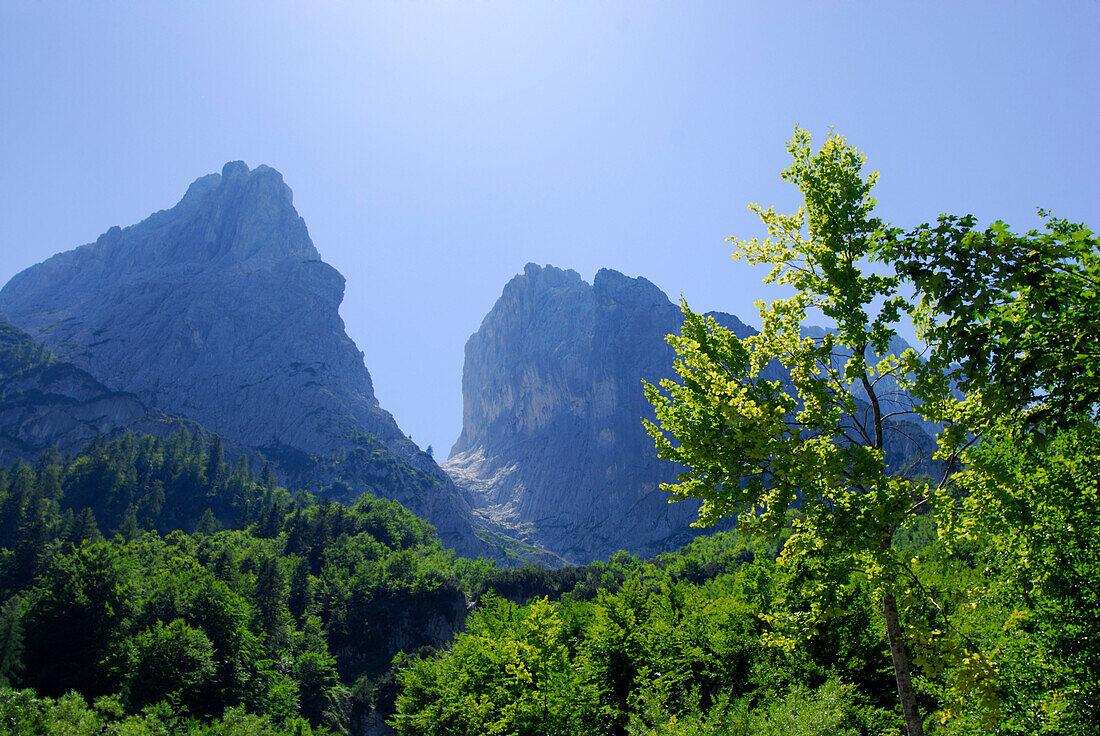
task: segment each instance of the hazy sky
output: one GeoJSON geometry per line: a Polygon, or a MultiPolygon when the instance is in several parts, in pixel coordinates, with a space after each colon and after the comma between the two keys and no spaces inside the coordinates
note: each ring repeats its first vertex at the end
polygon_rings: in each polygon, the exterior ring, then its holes
{"type": "Polygon", "coordinates": [[[460,431],[462,348],[509,280],[529,261],[575,269],[588,281],[601,266],[644,277],[698,309],[730,311],[755,324],[760,271],[729,259],[726,237],[759,235],[749,201],[793,209],[796,193],[777,176],[787,163],[784,146],[797,122],[821,139],[831,127],[851,139],[880,173],[880,215],[900,225],[918,224],[946,211],[1004,220],[1020,230],[1035,225],[1037,205],[1098,228],[1100,2],[852,2],[425,2],[69,3],[0,1],[0,283],[54,253],[93,241],[112,225],[130,225],[177,202],[191,181],[236,159],[281,170],[321,255],[348,279],[341,317],[365,356],[380,401],[415,440],[444,457],[460,431]]]}

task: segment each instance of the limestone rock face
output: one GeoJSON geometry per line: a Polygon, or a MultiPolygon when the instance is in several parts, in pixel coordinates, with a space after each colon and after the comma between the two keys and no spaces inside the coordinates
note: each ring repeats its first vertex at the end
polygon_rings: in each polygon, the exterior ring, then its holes
{"type": "Polygon", "coordinates": [[[76,365],[117,390],[133,393],[151,405],[194,419],[218,433],[252,446],[289,445],[313,453],[332,453],[353,426],[400,445],[401,434],[390,416],[379,409],[362,356],[345,333],[338,312],[345,280],[321,260],[291,202],[291,192],[277,172],[263,165],[250,173],[242,162],[227,164],[222,173],[197,180],[178,205],[124,230],[114,227],[92,244],[58,255],[15,276],[0,294],[0,311],[63,359],[76,365]]]}
{"type": "Polygon", "coordinates": [[[148,408],[134,395],[112,391],[86,372],[70,364],[57,361],[24,333],[8,323],[0,321],[0,465],[8,465],[18,459],[33,462],[45,451],[54,448],[63,453],[76,453],[98,436],[130,431],[165,436],[181,428],[195,429],[185,423],[148,408]]]}
{"type": "MultiPolygon", "coordinates": [[[[661,378],[674,378],[674,353],[664,336],[681,332],[683,313],[651,282],[609,270],[599,270],[590,286],[575,272],[529,264],[523,273],[510,281],[479,329],[467,342],[463,378],[463,430],[443,467],[464,492],[471,505],[524,539],[578,564],[606,557],[621,548],[644,556],[681,547],[698,532],[688,527],[697,517],[698,502],[668,503],[669,496],[658,484],[674,481],[679,467],[657,458],[652,438],[645,432],[641,418],[654,420],[654,411],[644,396],[642,380],[656,384],[661,378]]],[[[886,460],[899,471],[935,473],[933,430],[910,417],[891,420],[886,437],[886,460]]],[[[893,380],[881,384],[884,411],[902,412],[912,403],[893,380]]],[[[756,332],[731,314],[708,314],[742,339],[756,332]]],[[[766,367],[762,377],[791,387],[787,373],[778,363],[766,367]]],[[[809,327],[806,336],[823,337],[825,330],[809,327]]],[[[899,341],[893,348],[900,354],[907,346],[899,341]]]]}
{"type": "Polygon", "coordinates": [[[283,482],[309,488],[331,484],[346,501],[366,491],[399,501],[434,524],[446,542],[464,552],[490,552],[477,540],[469,508],[440,468],[401,432],[391,415],[379,406],[362,354],[347,335],[338,312],[344,289],[344,277],[320,259],[279,172],[262,165],[251,171],[243,162],[235,162],[194,182],[177,205],[128,228],[113,227],[93,243],[57,255],[15,276],[0,292],[0,313],[66,361],[116,391],[132,395],[145,405],[192,420],[242,446],[258,448],[276,461],[283,482]]]}
{"type": "MultiPolygon", "coordinates": [[[[657,484],[674,480],[675,466],[658,458],[640,419],[654,417],[644,396],[642,383],[672,376],[673,353],[664,336],[679,331],[683,319],[679,308],[648,280],[601,269],[589,285],[575,272],[530,264],[512,280],[465,348],[463,430],[443,467],[466,494],[471,504],[525,539],[578,564],[605,557],[620,549],[646,555],[680,546],[695,535],[688,525],[696,518],[697,505],[686,502],[672,504],[657,484]]],[[[723,324],[743,336],[751,330],[731,315],[715,315],[723,324]]]]}

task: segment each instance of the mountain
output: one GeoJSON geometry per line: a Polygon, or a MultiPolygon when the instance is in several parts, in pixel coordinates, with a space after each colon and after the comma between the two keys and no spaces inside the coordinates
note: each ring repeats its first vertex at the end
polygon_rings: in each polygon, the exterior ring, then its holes
{"type": "Polygon", "coordinates": [[[184,422],[147,407],[135,395],[111,390],[86,372],[71,364],[59,361],[46,349],[22,331],[6,322],[0,320],[0,465],[7,465],[18,459],[33,461],[52,447],[63,453],[74,453],[99,436],[131,431],[164,437],[179,429],[196,430],[194,423],[184,422]]]}
{"type": "MultiPolygon", "coordinates": [[[[603,269],[588,284],[574,271],[528,264],[523,273],[512,279],[465,348],[462,432],[443,466],[473,506],[524,539],[578,564],[605,557],[622,548],[644,556],[677,548],[699,533],[688,526],[697,516],[697,502],[671,503],[658,484],[673,481],[679,467],[658,458],[640,419],[655,417],[641,387],[643,380],[652,383],[673,375],[674,352],[664,337],[681,331],[683,313],[650,281],[603,269]]],[[[915,425],[898,426],[905,442],[890,441],[886,454],[894,466],[913,468],[915,446],[922,459],[935,447],[931,437],[915,425]]],[[[742,338],[756,331],[728,313],[708,314],[742,338]]],[[[780,365],[767,367],[763,378],[788,382],[780,365]]],[[[890,389],[891,400],[899,406],[903,398],[890,389]]]]}
{"type": "MultiPolygon", "coordinates": [[[[465,348],[462,432],[443,466],[474,506],[525,539],[578,563],[606,557],[620,549],[644,555],[679,547],[697,533],[688,526],[696,517],[697,505],[689,502],[670,504],[658,484],[673,480],[676,468],[656,456],[653,442],[642,426],[641,417],[654,417],[641,383],[671,376],[674,355],[664,336],[680,330],[683,314],[652,282],[604,269],[588,284],[574,271],[528,264],[523,273],[512,279],[465,348]]],[[[740,336],[751,330],[731,315],[715,315],[740,336]]]]}
{"type": "MultiPolygon", "coordinates": [[[[195,419],[213,430],[253,446],[292,446],[311,453],[332,453],[341,443],[340,435],[355,425],[399,448],[402,436],[392,419],[379,409],[361,356],[344,332],[337,310],[343,294],[344,278],[321,260],[291,202],[291,193],[275,170],[262,166],[251,172],[238,161],[193,183],[178,205],[124,230],[114,226],[93,244],[62,253],[15,276],[0,292],[0,311],[63,359],[83,369],[117,390],[133,393],[149,404],[195,419]],[[285,401],[291,390],[305,392],[299,401],[285,401]],[[338,418],[338,426],[330,426],[324,410],[338,418]]],[[[405,441],[404,454],[415,455],[415,448],[405,441]]]]}
{"type": "Polygon", "coordinates": [[[436,526],[444,542],[462,552],[500,557],[499,533],[473,514],[447,475],[400,430],[392,416],[379,406],[363,356],[346,333],[338,311],[344,292],[344,278],[321,259],[292,203],[292,192],[275,169],[232,161],[220,172],[197,179],[177,205],[128,228],[112,227],[93,243],[59,254],[16,275],[0,292],[0,313],[63,361],[144,406],[194,421],[236,444],[257,449],[273,461],[282,482],[349,501],[366,491],[398,501],[436,526]]]}

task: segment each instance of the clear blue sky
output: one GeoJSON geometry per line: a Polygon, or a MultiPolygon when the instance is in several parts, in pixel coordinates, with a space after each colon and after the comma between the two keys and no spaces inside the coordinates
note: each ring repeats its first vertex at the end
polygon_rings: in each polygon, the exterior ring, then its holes
{"type": "Polygon", "coordinates": [[[946,210],[1031,228],[1037,205],[1098,228],[1100,2],[547,2],[428,1],[207,3],[3,2],[0,8],[0,281],[52,254],[92,241],[112,225],[129,225],[176,203],[192,180],[236,159],[281,170],[321,255],[348,278],[342,314],[349,333],[365,353],[380,401],[416,441],[444,457],[460,431],[463,347],[508,280],[531,261],[576,269],[589,281],[601,266],[649,278],[675,299],[681,292],[699,310],[721,309],[755,322],[760,272],[730,260],[726,236],[759,234],[747,202],[793,207],[795,193],[777,177],[786,164],[784,145],[797,122],[821,138],[832,126],[861,148],[881,174],[879,214],[901,225],[918,224],[946,210]]]}

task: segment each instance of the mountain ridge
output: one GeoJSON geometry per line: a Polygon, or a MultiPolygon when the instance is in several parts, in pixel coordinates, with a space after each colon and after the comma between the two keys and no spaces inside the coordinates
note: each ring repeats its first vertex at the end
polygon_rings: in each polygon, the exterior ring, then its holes
{"type": "MultiPolygon", "coordinates": [[[[76,394],[61,413],[25,413],[39,389],[24,389],[19,411],[5,415],[18,430],[5,440],[8,453],[37,452],[17,435],[32,436],[35,420],[70,446],[116,427],[185,420],[271,462],[283,483],[348,503],[364,492],[396,501],[434,524],[445,543],[464,554],[555,565],[604,559],[620,549],[646,556],[680,547],[701,532],[691,528],[699,504],[690,500],[670,505],[660,484],[675,481],[676,466],[659,459],[641,420],[654,415],[641,386],[674,377],[675,354],[665,338],[683,325],[682,311],[652,281],[601,268],[588,284],[575,271],[530,263],[504,286],[500,297],[467,342],[462,380],[463,419],[461,432],[442,466],[415,445],[379,403],[362,353],[348,336],[339,313],[345,278],[322,260],[293,204],[293,194],[275,169],[230,161],[221,171],[195,180],[178,203],[126,228],[111,227],[94,242],[56,255],[16,275],[0,291],[0,313],[56,354],[87,385],[80,396],[113,396],[113,412],[75,414],[76,394]]],[[[742,338],[756,331],[729,313],[707,314],[742,338]]],[[[764,378],[786,382],[786,375],[778,365],[767,367],[764,378]]],[[[890,462],[903,464],[911,458],[888,446],[890,462]]]]}
{"type": "Polygon", "coordinates": [[[164,436],[182,428],[196,426],[147,408],[134,394],[112,391],[86,372],[68,363],[58,361],[48,351],[6,320],[0,319],[0,465],[7,465],[19,459],[33,461],[52,448],[64,454],[77,452],[97,438],[127,431],[164,436]]]}
{"type": "Polygon", "coordinates": [[[243,162],[229,162],[217,173],[193,181],[178,204],[125,228],[112,227],[92,243],[56,255],[16,275],[0,291],[0,313],[59,357],[114,391],[132,395],[145,406],[194,421],[231,442],[256,449],[276,460],[279,478],[290,487],[346,489],[345,503],[365,491],[398,501],[435,525],[444,542],[464,554],[508,555],[499,530],[475,515],[445,473],[400,430],[392,416],[379,405],[363,355],[347,335],[338,310],[344,294],[344,277],[321,258],[293,204],[293,194],[278,172],[264,165],[250,171],[243,162]]]}
{"type": "MultiPolygon", "coordinates": [[[[688,527],[697,515],[697,503],[671,503],[659,484],[674,480],[676,466],[659,459],[640,419],[654,416],[643,392],[642,380],[654,382],[671,375],[674,355],[664,336],[680,329],[682,313],[653,282],[602,268],[588,285],[575,271],[530,263],[504,287],[500,298],[467,343],[463,377],[463,429],[443,467],[465,494],[469,503],[522,538],[550,550],[577,564],[607,557],[619,549],[646,556],[681,546],[700,532],[688,527]]],[[[751,330],[733,315],[713,313],[725,325],[744,336],[751,330]]]]}
{"type": "MultiPolygon", "coordinates": [[[[643,382],[656,385],[663,378],[681,379],[674,372],[675,353],[665,336],[680,333],[684,314],[652,281],[601,268],[588,285],[575,271],[530,263],[504,286],[500,297],[466,344],[463,374],[463,428],[444,467],[473,507],[521,537],[578,564],[604,558],[621,549],[644,556],[674,550],[701,532],[688,526],[697,519],[698,501],[672,502],[660,484],[674,482],[682,468],[657,458],[654,443],[641,422],[656,417],[644,395],[643,382]]],[[[918,421],[898,424],[885,449],[892,466],[930,472],[935,443],[918,421]]],[[[705,315],[743,339],[758,332],[730,313],[710,312],[705,315]]],[[[777,362],[765,367],[761,378],[790,386],[787,373],[777,362]]],[[[902,389],[891,383],[887,392],[891,410],[904,408],[902,389]]],[[[823,328],[808,327],[808,334],[825,335],[823,328]]],[[[727,519],[718,528],[732,527],[734,519],[727,519]]]]}

